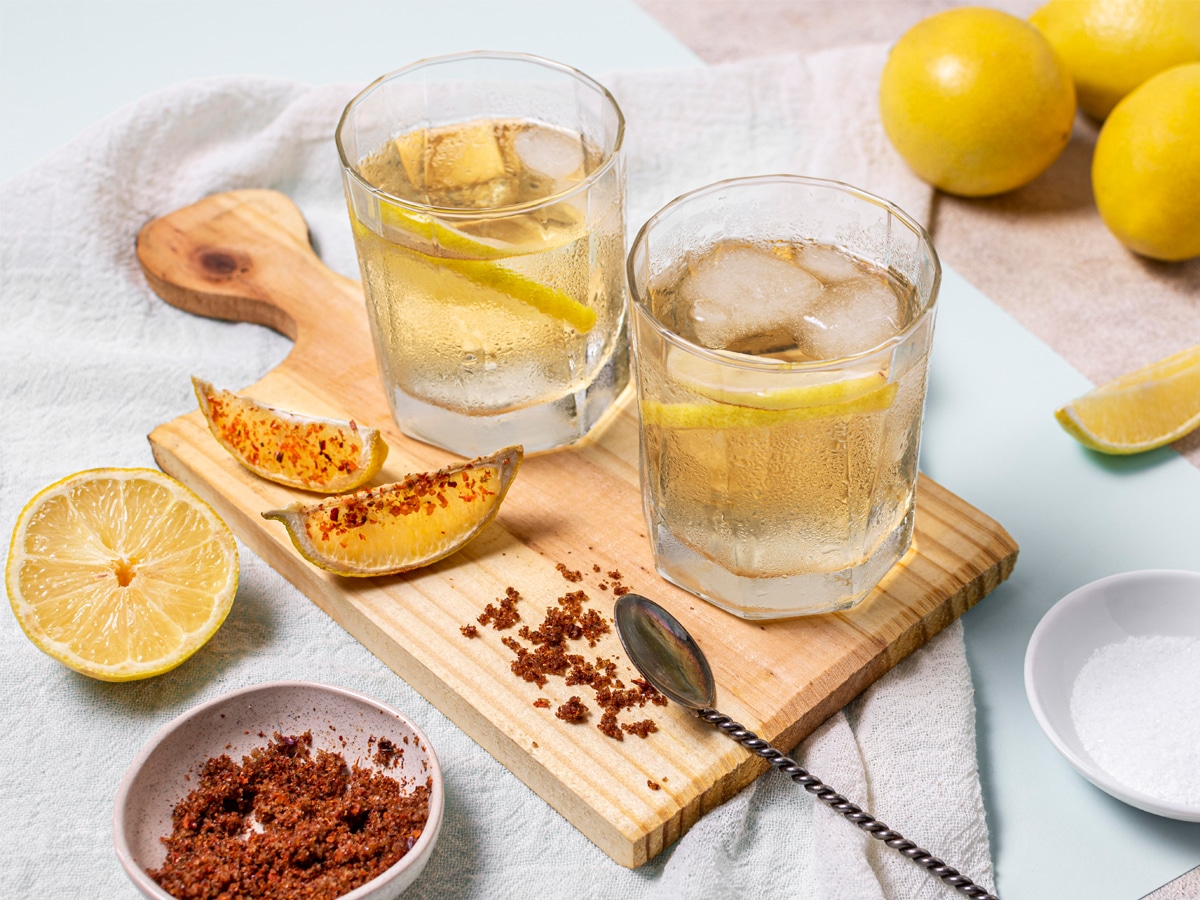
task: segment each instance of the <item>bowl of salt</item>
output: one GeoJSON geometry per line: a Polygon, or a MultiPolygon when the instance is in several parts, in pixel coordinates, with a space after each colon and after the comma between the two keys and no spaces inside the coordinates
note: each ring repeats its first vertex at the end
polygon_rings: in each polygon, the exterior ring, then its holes
{"type": "Polygon", "coordinates": [[[1052,743],[1085,778],[1115,798],[1147,812],[1184,821],[1200,821],[1200,572],[1148,570],[1110,576],[1080,587],[1056,603],[1036,626],[1027,648],[1024,671],[1026,692],[1036,719],[1052,743]]]}

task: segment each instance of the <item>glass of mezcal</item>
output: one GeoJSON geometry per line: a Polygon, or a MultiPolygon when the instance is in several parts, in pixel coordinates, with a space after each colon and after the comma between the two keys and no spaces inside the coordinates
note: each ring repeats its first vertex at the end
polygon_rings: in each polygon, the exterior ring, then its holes
{"type": "Polygon", "coordinates": [[[769,619],[846,609],[863,599],[908,550],[912,539],[918,452],[940,264],[925,229],[893,204],[839,182],[782,175],[722,181],[678,198],[649,220],[634,240],[627,262],[634,313],[631,325],[641,420],[641,471],[644,505],[658,571],[665,578],[743,619],[769,619]]]}
{"type": "Polygon", "coordinates": [[[630,380],[625,324],[623,116],[612,95],[593,79],[564,65],[522,54],[478,52],[424,60],[377,79],[349,103],[337,128],[336,137],[377,358],[394,417],[405,434],[464,455],[481,455],[518,442],[529,452],[570,443],[586,434],[630,380]]]}

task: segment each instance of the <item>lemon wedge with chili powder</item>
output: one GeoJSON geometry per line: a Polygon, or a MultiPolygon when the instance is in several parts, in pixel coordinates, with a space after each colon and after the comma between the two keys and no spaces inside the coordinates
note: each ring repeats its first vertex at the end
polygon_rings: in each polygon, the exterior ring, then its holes
{"type": "Polygon", "coordinates": [[[211,638],[231,610],[239,579],[239,558],[233,534],[211,507],[183,485],[157,470],[106,468],[79,472],[48,486],[31,499],[17,518],[5,571],[10,604],[20,626],[36,646],[61,663],[87,676],[106,681],[128,681],[161,674],[180,665],[211,638]]]}
{"type": "Polygon", "coordinates": [[[1074,438],[1089,449],[1108,454],[1125,455],[1151,450],[1175,441],[1200,426],[1200,345],[1195,345],[1098,387],[1065,405],[1054,413],[1059,424],[1074,438]]]}
{"type": "Polygon", "coordinates": [[[207,382],[193,377],[192,382],[201,411],[214,437],[233,457],[257,475],[282,485],[323,493],[340,493],[354,490],[365,484],[380,471],[389,449],[377,429],[357,426],[356,422],[306,416],[272,407],[253,399],[215,388],[207,382]]]}
{"type": "Polygon", "coordinates": [[[300,503],[262,513],[264,518],[282,522],[298,552],[314,566],[345,576],[366,577],[401,573],[439,561],[467,544],[495,517],[523,459],[523,447],[511,446],[488,456],[428,473],[413,474],[398,482],[308,504],[300,503]]]}

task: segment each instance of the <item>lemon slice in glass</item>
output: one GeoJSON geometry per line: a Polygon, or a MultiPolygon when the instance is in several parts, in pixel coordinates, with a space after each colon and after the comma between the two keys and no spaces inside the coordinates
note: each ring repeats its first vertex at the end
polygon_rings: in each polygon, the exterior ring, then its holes
{"type": "Polygon", "coordinates": [[[641,413],[645,424],[672,429],[731,429],[772,426],[835,416],[858,415],[886,410],[892,405],[898,388],[897,384],[886,384],[879,388],[845,402],[777,409],[769,408],[757,408],[719,403],[664,403],[652,400],[642,401],[641,413]]]}
{"type": "Polygon", "coordinates": [[[668,351],[667,370],[669,378],[690,390],[719,403],[765,410],[801,409],[851,403],[857,399],[886,387],[887,377],[881,370],[864,373],[791,371],[788,363],[780,363],[776,371],[759,368],[743,368],[711,362],[673,347],[668,351]]]}
{"type": "Polygon", "coordinates": [[[321,568],[345,576],[367,577],[405,572],[444,559],[474,538],[496,515],[523,459],[523,448],[514,445],[489,456],[433,472],[410,475],[403,481],[309,504],[295,503],[286,508],[264,512],[262,517],[283,522],[296,549],[309,562],[321,568]]]}
{"type": "Polygon", "coordinates": [[[356,422],[306,416],[268,406],[256,400],[215,388],[209,383],[193,377],[192,381],[200,408],[214,437],[232,456],[257,475],[282,485],[323,493],[338,493],[354,490],[365,484],[380,471],[389,449],[377,429],[358,426],[356,422]]]}
{"type": "MultiPolygon", "coordinates": [[[[531,279],[500,264],[500,260],[516,255],[511,251],[479,240],[449,227],[429,216],[404,209],[394,204],[380,202],[380,213],[384,225],[420,238],[433,249],[446,250],[462,256],[434,255],[413,247],[396,246],[402,251],[417,254],[430,264],[451,271],[472,282],[501,292],[528,305],[542,314],[564,322],[581,334],[589,333],[597,321],[597,312],[564,292],[531,279]]],[[[354,229],[368,229],[352,215],[354,229]]]]}
{"type": "Polygon", "coordinates": [[[1200,345],[1196,345],[1118,378],[1075,399],[1055,412],[1056,419],[1069,434],[1086,447],[1102,453],[1122,455],[1151,450],[1175,441],[1200,426],[1200,345]]]}
{"type": "Polygon", "coordinates": [[[105,681],[127,681],[161,674],[181,664],[211,638],[230,611],[238,585],[239,561],[234,536],[212,508],[181,483],[153,469],[96,469],[80,472],[56,482],[35,495],[20,513],[12,538],[6,570],[7,589],[14,614],[25,633],[44,652],[76,671],[105,681]]]}

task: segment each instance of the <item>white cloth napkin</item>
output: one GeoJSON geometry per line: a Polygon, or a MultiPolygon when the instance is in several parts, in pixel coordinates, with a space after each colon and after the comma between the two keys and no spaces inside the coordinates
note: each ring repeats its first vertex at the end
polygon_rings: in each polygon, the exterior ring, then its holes
{"type": "MultiPolygon", "coordinates": [[[[654,861],[632,872],[614,863],[244,546],[241,587],[232,614],[210,644],[175,672],[144,682],[112,686],[78,676],[37,651],[10,616],[0,627],[0,769],[1,897],[132,897],[135,892],[115,861],[110,830],[113,797],[125,768],[156,728],[196,704],[242,685],[305,677],[374,695],[412,716],[427,732],[446,770],[448,803],[440,844],[412,897],[795,898],[949,898],[952,890],[837,816],[784,778],[769,774],[708,816],[654,861]]],[[[145,434],[194,406],[189,377],[194,372],[231,387],[251,383],[285,356],[290,343],[263,328],[196,318],[166,305],[149,290],[134,257],[134,235],[146,221],[214,192],[247,187],[275,188],[292,196],[307,217],[317,250],[336,271],[358,277],[332,136],[338,116],[358,85],[308,86],[260,77],[196,81],[146,97],[105,120],[0,188],[0,289],[2,293],[0,528],[10,530],[22,505],[43,486],[80,468],[153,465],[145,434]]],[[[669,198],[730,175],[791,172],[837,178],[886,196],[925,220],[931,192],[909,174],[880,131],[873,94],[886,48],[870,46],[702,69],[602,75],[627,114],[628,211],[631,232],[669,198]]],[[[960,626],[957,622],[827,722],[796,751],[802,765],[897,829],[989,888],[993,874],[975,754],[973,694],[960,626]]]]}

